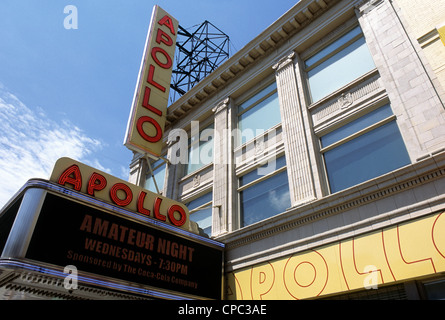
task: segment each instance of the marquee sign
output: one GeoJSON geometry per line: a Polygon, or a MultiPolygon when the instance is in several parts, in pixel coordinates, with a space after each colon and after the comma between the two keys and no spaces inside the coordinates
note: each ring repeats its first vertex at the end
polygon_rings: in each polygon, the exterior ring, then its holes
{"type": "Polygon", "coordinates": [[[145,154],[150,154],[157,157],[161,155],[162,143],[167,110],[169,93],[175,49],[178,26],[178,22],[170,15],[158,6],[154,6],[151,21],[146,42],[144,55],[142,61],[128,124],[124,145],[131,150],[145,154]]]}
{"type": "Polygon", "coordinates": [[[85,194],[102,200],[114,205],[130,210],[157,220],[163,222],[182,228],[189,231],[193,231],[189,217],[189,212],[186,206],[181,203],[154,193],[108,174],[95,169],[72,159],[68,158],[61,158],[56,163],[50,178],[51,181],[65,187],[70,188],[85,194]]]}
{"type": "Polygon", "coordinates": [[[60,268],[75,266],[79,273],[82,282],[134,293],[170,299],[187,298],[222,299],[223,249],[223,244],[198,234],[196,224],[193,228],[186,206],[68,158],[61,158],[56,162],[49,181],[38,179],[30,180],[0,213],[0,273],[2,268],[20,268],[60,276],[60,268]]]}
{"type": "Polygon", "coordinates": [[[215,299],[221,299],[222,279],[222,249],[192,238],[179,235],[140,221],[129,219],[122,215],[111,214],[104,210],[101,210],[53,193],[47,193],[45,198],[26,253],[25,258],[57,266],[74,265],[79,271],[146,286],[154,290],[160,290],[173,293],[181,293],[187,296],[215,299]]]}

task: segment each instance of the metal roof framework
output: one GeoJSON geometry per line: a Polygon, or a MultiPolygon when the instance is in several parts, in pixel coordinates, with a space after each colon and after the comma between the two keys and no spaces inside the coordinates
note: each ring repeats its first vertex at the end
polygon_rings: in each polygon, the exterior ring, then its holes
{"type": "Polygon", "coordinates": [[[229,58],[229,53],[230,37],[223,32],[207,20],[200,24],[190,28],[198,26],[194,31],[190,32],[179,25],[178,32],[176,62],[176,67],[173,71],[170,96],[170,102],[172,103],[177,99],[188,91],[195,85],[216,69],[223,62],[229,58]]]}

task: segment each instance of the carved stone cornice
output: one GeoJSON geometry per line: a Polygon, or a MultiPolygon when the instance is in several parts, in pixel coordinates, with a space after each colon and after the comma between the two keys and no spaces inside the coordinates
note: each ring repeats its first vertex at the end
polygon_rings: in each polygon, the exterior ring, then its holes
{"type": "Polygon", "coordinates": [[[234,54],[222,65],[187,92],[171,105],[167,111],[167,126],[171,126],[177,121],[183,118],[193,110],[200,107],[203,103],[228,86],[236,79],[243,75],[250,68],[255,65],[262,62],[264,58],[277,51],[274,51],[284,44],[296,34],[301,31],[336,5],[342,0],[306,0],[304,1],[299,1],[276,21],[244,47],[234,54]]]}

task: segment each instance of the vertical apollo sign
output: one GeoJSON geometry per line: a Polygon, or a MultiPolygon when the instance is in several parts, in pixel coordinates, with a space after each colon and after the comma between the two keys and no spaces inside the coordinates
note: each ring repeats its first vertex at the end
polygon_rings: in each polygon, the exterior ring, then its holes
{"type": "Polygon", "coordinates": [[[178,21],[158,6],[156,5],[153,10],[145,47],[145,51],[142,60],[138,79],[128,124],[124,145],[131,150],[145,154],[149,154],[157,157],[161,155],[162,143],[167,110],[169,93],[178,26],[178,21]]]}

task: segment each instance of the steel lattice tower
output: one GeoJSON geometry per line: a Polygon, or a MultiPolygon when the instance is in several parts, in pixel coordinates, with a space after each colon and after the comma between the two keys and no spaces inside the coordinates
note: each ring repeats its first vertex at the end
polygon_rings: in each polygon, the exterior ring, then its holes
{"type": "Polygon", "coordinates": [[[170,102],[172,103],[218,67],[223,62],[229,58],[229,47],[230,41],[227,35],[208,21],[204,21],[193,33],[188,31],[179,25],[178,31],[176,57],[176,66],[172,74],[172,80],[170,94],[170,102]]]}

